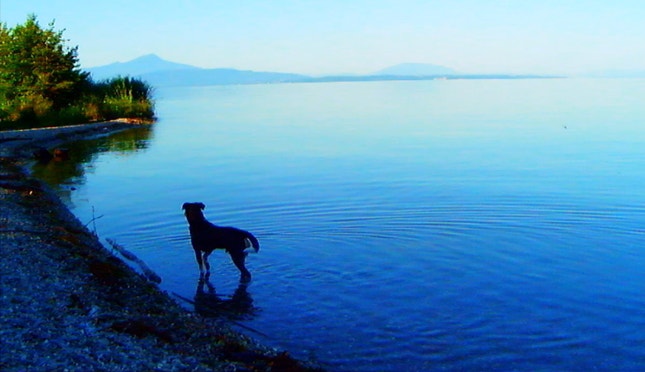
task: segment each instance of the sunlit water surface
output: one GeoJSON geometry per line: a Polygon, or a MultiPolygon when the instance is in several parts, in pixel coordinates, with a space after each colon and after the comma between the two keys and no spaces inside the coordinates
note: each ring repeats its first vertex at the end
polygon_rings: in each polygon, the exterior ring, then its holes
{"type": "Polygon", "coordinates": [[[261,241],[261,251],[246,261],[255,278],[248,288],[238,287],[238,273],[223,250],[211,255],[215,296],[205,297],[229,317],[264,334],[248,333],[263,342],[303,358],[315,358],[331,370],[360,371],[497,369],[506,370],[626,370],[645,366],[645,104],[645,80],[556,80],[431,81],[164,88],[157,91],[159,122],[150,130],[135,131],[71,147],[81,164],[51,164],[34,171],[54,182],[80,219],[104,238],[112,238],[141,257],[163,280],[160,288],[194,300],[199,278],[181,206],[186,201],[204,201],[206,217],[217,224],[238,226],[253,232],[261,241]]]}

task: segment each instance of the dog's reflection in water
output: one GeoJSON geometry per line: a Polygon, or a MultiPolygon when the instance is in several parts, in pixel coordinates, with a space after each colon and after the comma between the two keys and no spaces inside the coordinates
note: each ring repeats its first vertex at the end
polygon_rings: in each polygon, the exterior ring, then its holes
{"type": "Polygon", "coordinates": [[[253,300],[247,290],[249,282],[241,282],[233,294],[229,296],[225,295],[218,295],[215,288],[209,280],[210,274],[200,276],[194,300],[195,311],[199,314],[205,317],[224,317],[231,320],[247,320],[252,319],[257,310],[253,305],[253,300]]]}

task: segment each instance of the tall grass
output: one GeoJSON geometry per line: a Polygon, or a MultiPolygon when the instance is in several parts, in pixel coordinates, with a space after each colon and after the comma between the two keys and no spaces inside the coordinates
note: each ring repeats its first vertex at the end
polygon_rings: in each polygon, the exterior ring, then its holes
{"type": "Polygon", "coordinates": [[[116,77],[97,84],[96,87],[98,94],[102,99],[99,104],[90,105],[88,108],[105,119],[128,118],[132,118],[152,120],[154,117],[154,103],[151,98],[153,94],[153,88],[145,82],[131,77],[116,77]]]}
{"type": "Polygon", "coordinates": [[[16,129],[36,127],[66,125],[124,118],[150,122],[154,121],[154,110],[153,89],[149,84],[136,78],[119,76],[114,78],[98,82],[89,81],[84,91],[72,104],[55,110],[50,101],[41,96],[27,96],[17,100],[0,100],[0,130],[7,129],[16,129]]]}

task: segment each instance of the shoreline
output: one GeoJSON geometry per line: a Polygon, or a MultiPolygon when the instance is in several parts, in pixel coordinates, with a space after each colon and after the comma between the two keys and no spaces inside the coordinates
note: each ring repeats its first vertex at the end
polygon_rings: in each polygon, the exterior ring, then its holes
{"type": "Polygon", "coordinates": [[[144,124],[131,120],[119,119],[111,121],[55,127],[51,127],[0,131],[0,156],[5,157],[17,157],[26,158],[30,157],[35,149],[42,148],[52,148],[70,142],[80,140],[97,138],[134,128],[144,126],[153,125],[155,124],[144,124]]]}
{"type": "Polygon", "coordinates": [[[0,370],[100,370],[119,371],[136,370],[191,371],[236,370],[311,371],[322,369],[311,364],[293,359],[288,353],[263,346],[247,336],[231,329],[227,321],[202,317],[185,309],[176,301],[113,254],[73,215],[48,185],[30,175],[26,167],[33,161],[33,151],[44,148],[50,150],[67,142],[100,137],[144,125],[123,121],[114,121],[64,127],[0,132],[0,239],[2,250],[0,265],[0,350],[0,370]]]}

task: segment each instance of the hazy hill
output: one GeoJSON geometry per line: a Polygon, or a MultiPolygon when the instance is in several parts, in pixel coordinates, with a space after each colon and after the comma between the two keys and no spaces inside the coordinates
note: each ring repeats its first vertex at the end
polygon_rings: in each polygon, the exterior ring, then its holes
{"type": "Polygon", "coordinates": [[[373,73],[373,75],[405,76],[426,76],[449,75],[457,75],[458,73],[454,70],[447,67],[436,65],[420,63],[404,63],[386,68],[373,73]]]}
{"type": "Polygon", "coordinates": [[[249,84],[276,83],[302,81],[310,78],[307,76],[287,73],[261,72],[231,69],[227,68],[206,69],[184,64],[167,61],[153,54],[149,54],[127,62],[119,62],[87,69],[96,81],[117,76],[130,76],[140,78],[154,86],[184,86],[207,85],[249,84]]]}
{"type": "Polygon", "coordinates": [[[149,83],[153,86],[195,86],[218,85],[245,84],[258,84],[300,82],[308,80],[308,76],[296,74],[271,72],[261,72],[223,68],[215,69],[199,69],[170,71],[158,71],[140,75],[141,78],[149,83]]]}
{"type": "Polygon", "coordinates": [[[507,79],[530,78],[543,78],[548,76],[526,75],[471,75],[461,74],[447,67],[428,64],[414,63],[406,63],[392,66],[368,75],[334,76],[313,77],[299,74],[272,72],[263,72],[225,68],[208,69],[167,61],[153,54],[149,54],[124,63],[118,62],[103,66],[87,69],[96,81],[117,76],[130,76],[143,79],[154,87],[171,86],[194,86],[217,85],[282,83],[295,82],[350,82],[400,80],[428,80],[440,77],[445,77],[451,79],[507,79]]]}
{"type": "Polygon", "coordinates": [[[118,62],[98,67],[85,69],[90,72],[95,80],[100,80],[117,76],[140,76],[148,73],[164,71],[168,72],[182,70],[202,70],[194,66],[167,61],[154,54],[148,54],[127,62],[118,62]]]}

